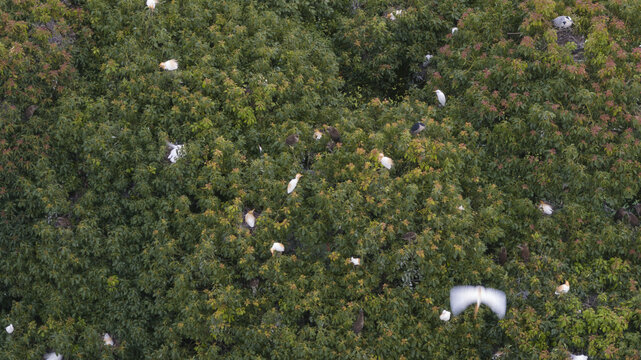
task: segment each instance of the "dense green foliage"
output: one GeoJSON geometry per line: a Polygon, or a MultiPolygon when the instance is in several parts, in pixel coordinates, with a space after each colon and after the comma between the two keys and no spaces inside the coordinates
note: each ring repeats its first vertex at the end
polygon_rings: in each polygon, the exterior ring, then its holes
{"type": "Polygon", "coordinates": [[[598,359],[641,359],[640,232],[625,221],[614,222],[614,212],[641,202],[641,2],[635,0],[496,0],[320,1],[298,0],[165,0],[152,11],[142,1],[66,0],[0,0],[0,325],[14,324],[14,334],[0,333],[0,359],[38,359],[49,350],[71,359],[333,359],[487,359],[499,351],[508,359],[565,359],[580,352],[598,359]],[[502,321],[484,306],[476,319],[470,310],[443,323],[438,315],[448,307],[451,286],[476,283],[506,291],[509,311],[502,321]],[[586,36],[584,62],[573,59],[574,43],[559,45],[551,20],[562,14],[574,18],[573,32],[586,36]],[[174,164],[167,160],[166,140],[185,145],[185,155],[174,164]],[[339,129],[342,141],[335,145],[326,133],[317,141],[311,134],[330,125],[339,129]],[[356,335],[351,328],[362,307],[365,317],[363,331],[356,335]],[[254,208],[257,219],[254,230],[243,224],[243,215],[254,208]],[[157,64],[177,58],[179,70],[163,72],[157,64]],[[297,172],[303,174],[295,191],[288,195],[285,187],[297,172]],[[548,217],[536,208],[542,200],[553,205],[555,213],[548,217]],[[377,162],[380,151],[395,161],[390,171],[377,162]],[[286,252],[272,256],[269,249],[274,241],[284,243],[286,252]],[[569,293],[555,296],[554,288],[568,279],[569,293]],[[408,129],[420,120],[427,128],[414,137],[408,129]],[[438,107],[436,88],[447,94],[447,106],[438,107]],[[112,334],[118,346],[103,345],[104,332],[112,334]],[[296,132],[301,141],[289,147],[284,138],[296,132]],[[520,256],[523,243],[530,247],[529,262],[520,256]],[[31,118],[22,115],[31,104],[39,105],[31,118]],[[507,250],[507,263],[499,264],[499,249],[507,250]],[[362,266],[349,264],[352,256],[361,258],[362,266]],[[394,21],[385,15],[402,9],[394,21]],[[435,56],[424,66],[426,53],[435,56]]]}

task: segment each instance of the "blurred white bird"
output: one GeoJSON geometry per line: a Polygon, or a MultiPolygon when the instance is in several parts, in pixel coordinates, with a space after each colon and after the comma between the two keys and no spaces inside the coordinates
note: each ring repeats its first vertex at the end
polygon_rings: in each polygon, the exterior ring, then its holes
{"type": "Polygon", "coordinates": [[[388,157],[384,156],[383,152],[379,153],[378,158],[380,162],[384,167],[388,169],[388,170],[392,168],[393,164],[394,164],[392,159],[388,157]]]}
{"type": "Polygon", "coordinates": [[[8,334],[10,334],[14,332],[14,326],[11,324],[9,324],[5,329],[8,334]]]}
{"type": "Polygon", "coordinates": [[[167,61],[159,63],[159,67],[165,70],[170,71],[176,70],[178,68],[178,64],[177,60],[173,59],[167,61]]]}
{"type": "Polygon", "coordinates": [[[554,211],[551,205],[543,201],[541,201],[538,207],[538,209],[546,215],[551,215],[553,212],[554,211]]]}
{"type": "Polygon", "coordinates": [[[464,206],[462,205],[461,205],[457,207],[458,210],[463,211],[465,210],[464,206]]]}
{"type": "Polygon", "coordinates": [[[169,161],[172,163],[176,163],[176,162],[179,158],[183,156],[183,146],[185,145],[179,145],[168,142],[166,142],[168,146],[171,150],[169,155],[168,156],[169,161]]]}
{"type": "Polygon", "coordinates": [[[430,54],[426,54],[428,55],[425,55],[425,60],[422,65],[424,66],[422,67],[427,67],[431,61],[431,60],[433,57],[434,56],[430,54]]]}
{"type": "Polygon", "coordinates": [[[568,16],[560,16],[554,19],[553,20],[553,25],[559,29],[563,29],[571,27],[573,24],[573,20],[568,16]]]}
{"type": "Polygon", "coordinates": [[[445,310],[443,310],[440,316],[439,315],[440,320],[445,321],[449,321],[451,317],[451,313],[449,311],[445,310]]]}
{"type": "Polygon", "coordinates": [[[287,189],[287,193],[289,194],[294,191],[294,190],[296,187],[300,177],[302,177],[303,176],[299,173],[297,173],[293,179],[288,183],[287,189]]]}
{"type": "Polygon", "coordinates": [[[389,13],[386,16],[387,18],[393,21],[396,20],[396,16],[398,16],[402,14],[402,10],[399,9],[389,13]]]}
{"type": "Polygon", "coordinates": [[[451,33],[452,35],[459,30],[458,29],[457,27],[453,27],[451,30],[451,33]]]}
{"type": "Polygon", "coordinates": [[[157,1],[155,0],[146,0],[146,5],[149,9],[154,10],[157,3],[157,1]]]}
{"type": "Polygon", "coordinates": [[[253,228],[255,225],[255,221],[256,219],[254,215],[254,211],[252,208],[252,210],[246,213],[245,216],[245,221],[250,228],[253,228]]]}
{"type": "Polygon", "coordinates": [[[570,354],[572,360],[588,360],[588,356],[584,355],[578,355],[570,354]]]}
{"type": "Polygon", "coordinates": [[[63,356],[58,354],[54,352],[52,352],[44,355],[43,360],[63,360],[63,356]]]}
{"type": "Polygon", "coordinates": [[[322,137],[322,132],[318,131],[320,130],[315,130],[313,137],[316,140],[320,140],[322,137]]]}
{"type": "Polygon", "coordinates": [[[280,253],[284,252],[284,246],[282,243],[276,242],[274,242],[270,250],[270,251],[273,257],[275,251],[280,252],[280,253]]]}
{"type": "Polygon", "coordinates": [[[114,346],[114,342],[111,336],[107,333],[106,332],[103,336],[103,340],[105,345],[114,346]]]}
{"type": "Polygon", "coordinates": [[[506,310],[506,294],[502,291],[491,288],[485,288],[481,286],[455,286],[450,291],[450,303],[452,312],[455,316],[462,312],[470,305],[476,303],[475,312],[474,311],[475,317],[481,304],[484,304],[490,307],[497,315],[501,319],[505,316],[506,310]]]}
{"type": "Polygon", "coordinates": [[[260,145],[258,146],[259,148],[260,153],[264,152],[263,151],[262,147],[260,145]]]}
{"type": "Polygon", "coordinates": [[[351,256],[350,261],[353,265],[358,266],[360,265],[360,258],[356,258],[352,257],[351,256]]]}
{"type": "Polygon", "coordinates": [[[444,93],[440,90],[436,89],[438,90],[433,91],[436,93],[437,97],[438,100],[441,106],[445,106],[446,102],[446,99],[444,93]]]}
{"type": "Polygon", "coordinates": [[[563,294],[569,292],[570,287],[569,282],[569,281],[565,280],[567,281],[563,284],[559,285],[556,289],[555,294],[558,295],[563,294]]]}

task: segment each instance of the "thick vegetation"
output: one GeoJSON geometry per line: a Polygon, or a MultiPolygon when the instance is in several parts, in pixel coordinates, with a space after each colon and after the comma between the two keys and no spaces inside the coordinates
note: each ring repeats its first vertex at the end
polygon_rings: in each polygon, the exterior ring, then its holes
{"type": "Polygon", "coordinates": [[[0,0],[0,325],[14,324],[15,332],[0,334],[0,359],[38,359],[51,350],[69,359],[424,359],[516,359],[567,359],[572,352],[600,359],[641,359],[641,258],[634,206],[641,202],[641,2],[634,0],[497,0],[319,1],[297,0],[166,0],[149,9],[144,1],[64,0],[0,0]],[[486,306],[442,321],[438,316],[449,307],[449,288],[466,284],[494,287],[508,294],[508,314],[500,321],[486,306]],[[572,36],[586,43],[562,42],[551,20],[563,14],[573,18],[572,36]],[[183,156],[172,164],[166,142],[184,144],[183,156]],[[179,69],[163,72],[158,63],[176,58],[179,69]],[[286,193],[287,183],[298,173],[303,175],[291,195],[286,193]],[[390,171],[379,164],[379,152],[395,161],[390,171]],[[248,228],[243,216],[254,209],[256,227],[248,228]],[[415,136],[408,131],[415,122],[425,123],[425,130],[415,136]],[[555,288],[568,280],[570,292],[555,296],[555,288]],[[537,208],[543,200],[555,211],[547,216],[537,208]],[[284,253],[269,253],[273,242],[284,243],[284,253]],[[445,92],[447,104],[439,107],[435,89],[445,92]],[[114,336],[115,347],[102,343],[105,331],[114,336]],[[332,140],[327,128],[336,127],[341,138],[332,140]],[[362,330],[355,331],[360,309],[364,315],[362,330]],[[300,141],[288,146],[286,137],[297,133],[300,141]],[[616,209],[629,211],[615,222],[616,209]],[[351,256],[361,258],[360,267],[350,263],[351,256]]]}

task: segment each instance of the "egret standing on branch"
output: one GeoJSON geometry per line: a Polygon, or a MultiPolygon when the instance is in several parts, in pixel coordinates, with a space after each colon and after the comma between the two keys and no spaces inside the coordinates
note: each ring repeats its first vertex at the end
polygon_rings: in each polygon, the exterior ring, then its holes
{"type": "Polygon", "coordinates": [[[157,1],[155,0],[146,0],[146,5],[149,9],[153,11],[154,10],[157,3],[157,1]]]}
{"type": "Polygon", "coordinates": [[[274,242],[270,250],[270,251],[273,257],[275,251],[280,253],[284,252],[284,246],[282,243],[276,242],[274,242]]]}
{"type": "Polygon", "coordinates": [[[183,145],[174,144],[167,141],[167,145],[170,149],[170,154],[169,152],[168,158],[171,163],[176,163],[176,162],[183,154],[183,145]]]}
{"type": "Polygon", "coordinates": [[[245,221],[247,225],[251,228],[253,228],[255,225],[255,221],[256,219],[254,215],[254,211],[252,208],[252,210],[246,213],[245,216],[245,221]]]}
{"type": "Polygon", "coordinates": [[[470,305],[476,303],[474,314],[475,318],[481,304],[484,304],[490,307],[497,315],[501,319],[505,316],[506,310],[506,294],[502,291],[490,288],[485,288],[481,286],[455,286],[450,291],[450,303],[452,312],[455,316],[462,312],[470,305]]]}
{"type": "Polygon", "coordinates": [[[291,179],[287,187],[287,193],[289,194],[294,191],[294,190],[296,187],[300,177],[302,177],[303,176],[299,173],[298,172],[292,180],[291,179]]]}
{"type": "Polygon", "coordinates": [[[559,285],[556,289],[555,294],[558,295],[564,294],[568,292],[570,288],[569,281],[565,280],[567,281],[563,284],[559,285]]]}
{"type": "Polygon", "coordinates": [[[111,336],[107,333],[106,332],[103,336],[103,340],[104,344],[110,346],[114,346],[114,342],[111,336]]]}
{"type": "Polygon", "coordinates": [[[14,326],[11,324],[9,324],[6,328],[5,326],[5,330],[8,334],[12,334],[14,331],[14,326]]]}
{"type": "Polygon", "coordinates": [[[442,91],[437,89],[437,90],[433,91],[436,93],[437,97],[438,100],[441,106],[445,106],[446,102],[446,98],[443,92],[442,91]]]}
{"type": "Polygon", "coordinates": [[[384,167],[388,169],[388,170],[392,168],[393,164],[394,164],[392,159],[388,157],[387,157],[381,152],[380,154],[379,152],[378,158],[380,162],[384,167]]]}
{"type": "Polygon", "coordinates": [[[167,61],[159,63],[159,67],[165,70],[169,71],[173,71],[178,69],[178,64],[177,60],[173,59],[167,61]]]}

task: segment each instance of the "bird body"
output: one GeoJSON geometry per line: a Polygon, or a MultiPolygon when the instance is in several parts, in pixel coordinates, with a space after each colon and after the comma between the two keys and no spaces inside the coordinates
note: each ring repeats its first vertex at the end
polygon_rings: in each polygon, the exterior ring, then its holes
{"type": "Polygon", "coordinates": [[[322,137],[322,132],[318,131],[320,130],[315,130],[313,137],[316,140],[320,140],[322,137]]]}
{"type": "Polygon", "coordinates": [[[426,128],[425,124],[421,122],[417,122],[411,127],[410,132],[412,135],[416,135],[423,131],[426,128]]]}
{"type": "Polygon", "coordinates": [[[441,106],[445,106],[446,102],[446,98],[443,92],[442,91],[437,89],[437,90],[433,91],[436,93],[437,97],[438,100],[441,106]]]}
{"type": "Polygon", "coordinates": [[[563,284],[559,285],[556,289],[555,294],[558,295],[564,294],[568,292],[570,288],[569,281],[565,280],[567,281],[563,284]]]}
{"type": "Polygon", "coordinates": [[[572,360],[588,360],[588,356],[584,355],[578,355],[570,354],[572,360]]]}
{"type": "Polygon", "coordinates": [[[37,105],[30,105],[24,112],[23,116],[23,120],[27,121],[28,120],[33,116],[38,107],[37,105]]]}
{"type": "Polygon", "coordinates": [[[103,336],[103,340],[105,345],[112,346],[114,346],[114,342],[111,336],[107,333],[106,332],[103,336]]]}
{"type": "Polygon", "coordinates": [[[254,210],[251,210],[245,214],[245,221],[250,228],[253,228],[255,225],[255,221],[256,219],[254,215],[254,210]]]}
{"type": "Polygon", "coordinates": [[[469,305],[476,304],[475,311],[475,317],[481,304],[484,304],[490,307],[493,312],[501,319],[505,316],[506,310],[506,296],[504,292],[496,289],[479,286],[455,286],[450,291],[450,303],[452,312],[455,316],[464,311],[469,305]]]}
{"type": "Polygon", "coordinates": [[[146,5],[149,9],[154,10],[157,3],[157,1],[155,0],[146,0],[146,5]]]}
{"type": "Polygon", "coordinates": [[[551,205],[543,201],[541,201],[538,207],[540,211],[544,213],[546,215],[552,215],[553,211],[554,211],[551,205]]]}
{"type": "Polygon", "coordinates": [[[299,136],[296,134],[292,134],[287,137],[285,142],[286,142],[287,145],[292,146],[298,142],[299,140],[299,136]]]}
{"type": "Polygon", "coordinates": [[[460,211],[464,211],[465,209],[463,205],[460,205],[456,208],[460,211]]]}
{"type": "Polygon", "coordinates": [[[173,59],[167,61],[159,63],[159,67],[165,70],[169,71],[173,71],[178,69],[178,64],[177,60],[173,59]]]}
{"type": "Polygon", "coordinates": [[[383,166],[388,169],[388,170],[392,168],[393,164],[394,164],[392,159],[388,157],[384,156],[384,154],[383,153],[379,153],[378,159],[383,166]]]}
{"type": "Polygon", "coordinates": [[[351,256],[350,261],[354,266],[359,266],[360,264],[360,258],[356,258],[352,257],[351,256]]]}
{"type": "Polygon", "coordinates": [[[171,149],[170,154],[169,152],[168,158],[171,163],[176,163],[176,162],[183,154],[183,149],[184,145],[179,145],[168,142],[167,143],[168,147],[171,149]]]}
{"type": "Polygon", "coordinates": [[[449,321],[451,317],[451,313],[449,311],[445,310],[443,310],[440,316],[439,315],[440,320],[445,321],[449,321]]]}
{"type": "Polygon", "coordinates": [[[328,126],[327,129],[326,129],[330,137],[333,141],[337,143],[340,142],[340,134],[338,130],[334,127],[332,126],[328,126]]]}
{"type": "Polygon", "coordinates": [[[289,194],[294,191],[294,190],[296,187],[300,177],[302,177],[302,175],[298,173],[297,173],[295,177],[291,180],[290,181],[287,187],[287,193],[289,194]]]}
{"type": "Polygon", "coordinates": [[[357,318],[352,327],[352,329],[354,332],[354,333],[358,335],[362,330],[364,326],[364,313],[362,309],[360,309],[359,314],[357,318]]]}
{"type": "Polygon", "coordinates": [[[560,16],[554,19],[553,20],[553,25],[559,29],[563,29],[571,27],[573,24],[573,20],[568,16],[560,16]]]}
{"type": "Polygon", "coordinates": [[[505,247],[502,247],[499,254],[499,263],[500,265],[504,265],[506,263],[507,259],[507,252],[505,247]]]}
{"type": "Polygon", "coordinates": [[[9,324],[5,329],[8,334],[12,334],[14,331],[14,326],[11,324],[9,324]]]}
{"type": "Polygon", "coordinates": [[[280,253],[284,252],[284,246],[283,244],[278,242],[274,242],[270,250],[270,251],[273,257],[275,251],[276,252],[280,252],[280,253]]]}
{"type": "Polygon", "coordinates": [[[58,354],[54,352],[50,352],[52,353],[47,353],[43,356],[43,360],[63,360],[63,356],[58,354]]]}
{"type": "Polygon", "coordinates": [[[396,16],[398,16],[402,14],[402,10],[399,9],[391,12],[386,15],[387,18],[393,21],[396,20],[396,16]]]}
{"type": "Polygon", "coordinates": [[[453,27],[451,30],[451,33],[452,35],[458,31],[458,28],[457,27],[453,27]]]}
{"type": "Polygon", "coordinates": [[[519,247],[521,251],[521,256],[524,262],[528,262],[530,257],[530,251],[528,246],[526,242],[525,244],[524,244],[520,246],[519,247]]]}

